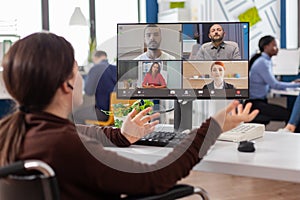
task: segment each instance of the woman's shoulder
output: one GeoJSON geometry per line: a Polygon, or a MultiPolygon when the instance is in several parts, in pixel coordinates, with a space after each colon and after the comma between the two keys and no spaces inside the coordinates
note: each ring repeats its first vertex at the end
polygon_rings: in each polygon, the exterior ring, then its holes
{"type": "Polygon", "coordinates": [[[234,85],[226,82],[224,82],[226,90],[227,89],[234,89],[235,88],[234,85]]]}
{"type": "Polygon", "coordinates": [[[158,73],[157,76],[162,77],[163,77],[161,73],[158,73]]]}
{"type": "Polygon", "coordinates": [[[213,82],[207,84],[205,84],[202,89],[212,89],[213,85],[213,82]]]}
{"type": "Polygon", "coordinates": [[[145,79],[147,77],[151,77],[151,73],[148,73],[148,71],[145,75],[145,79]]]}
{"type": "Polygon", "coordinates": [[[269,66],[270,61],[262,56],[261,56],[255,60],[251,68],[251,70],[255,69],[256,70],[260,70],[265,67],[265,68],[269,66]]]}

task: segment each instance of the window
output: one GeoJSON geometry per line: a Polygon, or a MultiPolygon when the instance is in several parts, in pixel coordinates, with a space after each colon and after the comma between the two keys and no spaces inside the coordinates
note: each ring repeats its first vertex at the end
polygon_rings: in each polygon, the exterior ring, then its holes
{"type": "Polygon", "coordinates": [[[18,35],[22,38],[32,33],[36,32],[41,31],[42,27],[41,22],[41,0],[28,0],[24,1],[14,0],[0,0],[1,9],[0,16],[0,34],[13,34],[18,35]]]}
{"type": "Polygon", "coordinates": [[[65,38],[73,45],[75,52],[75,58],[79,65],[83,65],[87,64],[88,51],[89,33],[89,26],[70,26],[69,23],[71,16],[75,9],[75,7],[79,7],[87,20],[89,16],[89,5],[88,1],[84,0],[80,0],[76,1],[72,0],[49,0],[49,27],[50,31],[65,38]]]}
{"type": "MultiPolygon", "coordinates": [[[[89,19],[89,2],[85,0],[63,0],[65,1],[57,0],[49,0],[49,21],[50,31],[64,37],[71,42],[75,50],[75,57],[79,65],[86,65],[88,56],[89,42],[90,33],[89,26],[70,26],[69,21],[71,16],[74,11],[75,7],[79,7],[88,21],[89,19]]],[[[138,22],[138,5],[137,1],[129,0],[110,0],[108,1],[95,1],[96,23],[96,30],[97,48],[104,50],[107,52],[110,62],[113,62],[116,57],[116,43],[117,23],[127,22],[138,22]]]]}
{"type": "Polygon", "coordinates": [[[137,0],[111,0],[107,1],[95,1],[96,25],[96,30],[97,48],[106,51],[108,55],[110,62],[114,62],[117,55],[117,23],[138,23],[138,5],[137,0]]]}

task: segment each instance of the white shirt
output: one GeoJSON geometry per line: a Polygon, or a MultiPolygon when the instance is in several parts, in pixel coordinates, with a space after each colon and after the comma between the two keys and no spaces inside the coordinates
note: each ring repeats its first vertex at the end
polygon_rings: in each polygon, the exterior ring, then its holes
{"type": "Polygon", "coordinates": [[[214,82],[214,88],[217,89],[223,89],[224,87],[224,83],[223,81],[219,87],[218,85],[217,87],[216,82],[214,82]]]}
{"type": "Polygon", "coordinates": [[[144,53],[135,58],[134,60],[174,60],[175,58],[175,57],[163,51],[161,51],[161,56],[155,59],[152,59],[147,56],[147,52],[144,53]]]}

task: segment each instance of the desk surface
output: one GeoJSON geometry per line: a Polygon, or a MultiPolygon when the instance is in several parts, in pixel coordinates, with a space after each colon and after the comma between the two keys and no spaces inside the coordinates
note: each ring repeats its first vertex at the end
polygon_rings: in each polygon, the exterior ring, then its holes
{"type": "MultiPolygon", "coordinates": [[[[194,170],[245,176],[295,182],[300,182],[300,134],[266,132],[263,138],[255,140],[256,153],[242,153],[237,151],[237,143],[218,141],[216,143],[210,150],[208,154],[199,164],[194,167],[194,170]]],[[[111,150],[118,152],[118,154],[131,158],[135,160],[147,163],[153,163],[169,153],[173,149],[169,148],[154,147],[136,146],[134,145],[129,148],[107,148],[111,150]]]]}
{"type": "Polygon", "coordinates": [[[271,96],[276,95],[274,94],[285,95],[298,96],[300,92],[300,89],[298,88],[290,88],[286,90],[279,90],[271,89],[270,92],[271,96]]]}

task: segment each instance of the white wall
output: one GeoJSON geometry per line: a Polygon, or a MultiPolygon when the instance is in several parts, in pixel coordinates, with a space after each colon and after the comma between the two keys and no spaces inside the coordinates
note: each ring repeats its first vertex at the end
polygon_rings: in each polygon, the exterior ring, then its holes
{"type": "MultiPolygon", "coordinates": [[[[117,23],[127,22],[138,23],[137,1],[127,0],[110,0],[108,1],[95,1],[96,25],[96,29],[97,49],[107,51],[109,62],[114,62],[116,55],[116,48],[117,42],[116,38],[117,30],[117,23]]],[[[89,19],[89,2],[85,0],[49,0],[50,27],[50,31],[63,36],[71,42],[75,50],[75,57],[80,65],[86,65],[87,61],[89,44],[89,26],[69,26],[69,20],[74,10],[75,6],[79,6],[88,22],[89,19]]]]}
{"type": "Polygon", "coordinates": [[[298,48],[298,7],[298,0],[287,0],[286,3],[286,13],[288,13],[286,16],[286,48],[291,48],[289,49],[298,48]]]}
{"type": "Polygon", "coordinates": [[[41,25],[41,0],[28,0],[24,1],[16,0],[0,0],[1,11],[0,12],[0,34],[16,34],[22,36],[20,37],[24,37],[34,32],[41,31],[42,26],[41,25]],[[16,27],[12,29],[2,26],[7,22],[4,21],[15,21],[16,23],[16,27]]]}
{"type": "MultiPolygon", "coordinates": [[[[237,0],[226,1],[222,0],[212,0],[209,2],[205,1],[202,5],[198,7],[205,11],[205,15],[199,16],[198,20],[203,20],[199,17],[203,17],[204,21],[210,20],[217,21],[239,21],[238,16],[249,8],[256,7],[258,10],[261,20],[250,28],[250,56],[258,50],[258,40],[263,36],[268,34],[274,36],[279,39],[280,37],[280,0],[267,1],[263,0],[255,0],[257,1],[247,0],[243,1],[237,0]]],[[[197,6],[197,3],[192,5],[197,6]]]]}
{"type": "Polygon", "coordinates": [[[89,42],[88,44],[89,38],[89,26],[70,26],[69,23],[72,14],[76,6],[80,7],[81,10],[87,20],[89,16],[89,6],[88,1],[82,0],[76,0],[78,1],[70,0],[49,0],[49,26],[50,32],[60,35],[64,37],[73,45],[75,52],[75,58],[79,65],[85,65],[87,62],[88,52],[89,42]]]}
{"type": "Polygon", "coordinates": [[[96,26],[97,30],[96,32],[97,44],[97,49],[103,50],[107,52],[110,62],[114,62],[116,58],[117,54],[117,23],[138,23],[138,6],[136,0],[110,0],[106,1],[95,1],[96,13],[96,26]]]}

